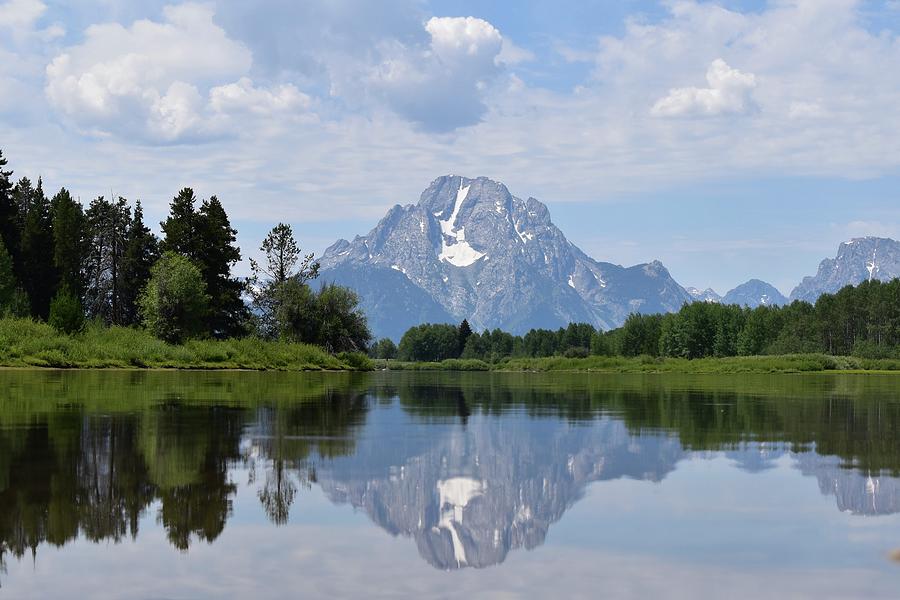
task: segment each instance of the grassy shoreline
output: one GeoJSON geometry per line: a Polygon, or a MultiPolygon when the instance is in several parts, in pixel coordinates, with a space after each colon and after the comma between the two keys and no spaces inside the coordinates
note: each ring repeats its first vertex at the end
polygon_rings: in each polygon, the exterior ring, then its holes
{"type": "Polygon", "coordinates": [[[657,358],[646,356],[632,358],[591,356],[586,358],[547,357],[543,358],[517,358],[504,360],[493,364],[478,360],[452,359],[434,363],[413,363],[397,361],[374,360],[374,367],[379,370],[415,370],[523,372],[651,373],[696,374],[753,374],[831,372],[872,374],[877,373],[900,374],[900,359],[874,359],[818,354],[796,354],[790,355],[693,359],[657,358]]]}
{"type": "Polygon", "coordinates": [[[11,368],[128,369],[257,370],[296,371],[330,370],[337,371],[354,371],[371,370],[373,364],[365,355],[354,353],[329,354],[318,346],[248,338],[223,340],[192,340],[180,345],[168,344],[141,330],[119,327],[89,326],[82,332],[71,336],[58,332],[48,325],[25,319],[0,319],[0,367],[11,368]]]}
{"type": "Polygon", "coordinates": [[[167,344],[143,330],[90,325],[82,332],[71,336],[58,332],[48,325],[26,319],[0,318],[0,368],[128,369],[320,371],[365,371],[372,370],[538,372],[724,374],[839,372],[844,373],[900,373],[900,359],[875,359],[817,354],[804,354],[696,359],[692,360],[643,356],[634,358],[593,356],[582,358],[553,357],[504,359],[496,363],[488,363],[480,360],[452,359],[436,363],[414,363],[397,361],[371,360],[358,352],[333,355],[314,345],[247,338],[223,340],[194,340],[178,345],[167,344]]]}

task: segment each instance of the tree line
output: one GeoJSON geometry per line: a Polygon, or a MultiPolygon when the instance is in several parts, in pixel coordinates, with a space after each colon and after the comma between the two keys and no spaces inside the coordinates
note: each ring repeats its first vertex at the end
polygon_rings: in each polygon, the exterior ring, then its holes
{"type": "Polygon", "coordinates": [[[635,357],[642,356],[695,359],[699,358],[814,353],[879,358],[900,357],[900,278],[889,282],[867,281],[855,286],[847,286],[836,293],[822,295],[814,304],[799,300],[784,306],[762,306],[752,309],[736,305],[702,302],[686,303],[678,312],[663,314],[630,314],[622,327],[608,331],[598,331],[589,324],[576,323],[557,330],[533,329],[520,337],[497,329],[474,334],[466,320],[459,326],[443,324],[426,324],[409,329],[396,347],[390,339],[379,340],[369,351],[375,358],[397,358],[407,361],[439,361],[452,358],[474,359],[496,362],[505,358],[562,356],[583,357],[590,355],[635,357]]]}
{"type": "Polygon", "coordinates": [[[0,150],[0,316],[27,317],[42,320],[67,333],[77,333],[89,319],[110,326],[144,327],[158,337],[174,344],[199,336],[222,339],[252,335],[318,344],[333,352],[365,350],[371,338],[357,296],[351,290],[330,284],[313,291],[308,283],[318,276],[318,265],[312,254],[302,254],[290,226],[282,223],[271,230],[260,248],[266,258],[260,263],[251,260],[251,278],[234,277],[232,270],[241,259],[234,229],[219,198],[199,199],[191,188],[182,188],[172,200],[167,218],[160,224],[162,236],[158,238],[146,224],[140,200],[131,205],[125,198],[96,197],[85,208],[65,187],[48,199],[41,178],[35,183],[26,177],[14,181],[0,150]]]}

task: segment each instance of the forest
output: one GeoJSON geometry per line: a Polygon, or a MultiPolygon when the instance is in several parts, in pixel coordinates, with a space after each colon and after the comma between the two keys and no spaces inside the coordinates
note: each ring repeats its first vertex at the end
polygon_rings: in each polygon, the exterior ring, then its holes
{"type": "Polygon", "coordinates": [[[534,358],[560,356],[568,358],[582,358],[590,356],[697,359],[768,355],[819,354],[877,359],[900,358],[900,278],[886,283],[875,280],[844,288],[834,294],[824,294],[813,304],[797,301],[785,306],[762,306],[752,309],[735,305],[701,302],[686,304],[675,314],[631,314],[622,327],[608,331],[598,331],[590,324],[573,324],[557,330],[532,329],[520,337],[497,329],[476,333],[465,320],[458,326],[446,324],[426,324],[410,328],[396,347],[391,340],[379,340],[371,348],[373,358],[433,362],[455,359],[472,359],[493,363],[510,358],[534,358]]]}
{"type": "Polygon", "coordinates": [[[0,314],[3,330],[20,330],[26,325],[11,323],[17,319],[48,323],[60,334],[73,335],[100,328],[136,328],[168,344],[182,344],[190,340],[232,340],[250,337],[316,345],[329,353],[353,352],[368,349],[370,334],[356,294],[347,288],[326,284],[314,290],[309,283],[318,276],[318,265],[312,254],[303,254],[289,225],[279,223],[269,232],[260,249],[266,260],[251,261],[252,277],[237,277],[231,272],[242,256],[225,207],[216,196],[200,200],[191,188],[182,188],[174,197],[158,238],[146,224],[140,200],[132,204],[124,198],[95,197],[85,207],[65,188],[48,197],[40,177],[36,183],[24,176],[15,182],[0,151],[0,314]]]}

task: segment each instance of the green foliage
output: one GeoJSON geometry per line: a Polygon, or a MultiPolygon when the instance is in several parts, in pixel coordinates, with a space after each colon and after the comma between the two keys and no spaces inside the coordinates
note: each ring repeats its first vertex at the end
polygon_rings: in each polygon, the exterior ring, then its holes
{"type": "MultiPolygon", "coordinates": [[[[886,283],[875,280],[844,288],[835,294],[824,294],[814,305],[798,301],[786,306],[761,306],[751,310],[733,305],[699,302],[684,305],[678,312],[662,315],[631,314],[621,328],[605,332],[596,332],[591,325],[573,324],[559,330],[533,329],[519,337],[497,330],[470,334],[459,355],[462,359],[477,359],[495,364],[509,358],[561,357],[575,359],[589,354],[598,357],[645,357],[652,362],[657,357],[691,360],[766,355],[852,355],[859,358],[888,359],[900,356],[900,278],[886,283]]],[[[444,326],[427,326],[412,327],[401,342],[399,356],[400,360],[437,362],[453,356],[444,326]]],[[[791,363],[787,370],[803,370],[807,367],[791,363]]]]}
{"type": "Polygon", "coordinates": [[[223,340],[192,340],[180,345],[170,344],[143,330],[114,326],[109,327],[95,321],[87,323],[80,333],[73,335],[62,334],[50,325],[28,319],[7,317],[0,319],[0,366],[21,366],[79,368],[168,368],[191,369],[316,370],[322,369],[339,370],[367,370],[372,367],[353,352],[334,356],[311,344],[266,341],[256,338],[248,338],[223,340]]]}
{"type": "Polygon", "coordinates": [[[273,293],[274,305],[278,308],[273,318],[282,339],[318,344],[330,352],[362,352],[367,348],[371,338],[364,313],[359,308],[359,297],[350,289],[334,285],[323,286],[317,294],[297,278],[291,278],[274,288],[273,293]]]}
{"type": "Polygon", "coordinates": [[[330,284],[322,287],[316,296],[315,311],[318,326],[314,342],[331,352],[361,352],[368,347],[371,338],[365,314],[359,309],[359,297],[354,291],[345,287],[330,284]]]}
{"type": "Polygon", "coordinates": [[[241,258],[240,249],[235,245],[237,231],[231,227],[229,219],[222,205],[215,195],[203,202],[197,214],[196,228],[198,250],[196,261],[201,270],[207,291],[210,297],[210,308],[207,319],[207,329],[215,337],[221,338],[239,335],[245,332],[249,317],[249,313],[241,297],[245,287],[243,281],[230,276],[231,269],[241,258]]]}
{"type": "Polygon", "coordinates": [[[401,339],[398,349],[398,359],[405,361],[437,362],[451,358],[458,358],[460,354],[458,343],[459,339],[459,333],[457,327],[449,324],[423,324],[418,326],[410,328],[401,339]]]}
{"type": "Polygon", "coordinates": [[[224,208],[215,195],[204,201],[196,208],[197,198],[191,188],[183,188],[171,201],[169,217],[161,225],[164,235],[161,246],[163,250],[177,253],[190,259],[199,269],[209,297],[209,310],[204,318],[204,326],[208,334],[221,338],[237,335],[245,332],[249,314],[241,298],[244,288],[244,282],[230,276],[231,268],[241,259],[240,250],[235,244],[237,231],[232,228],[224,208]]]}
{"type": "Polygon", "coordinates": [[[267,235],[260,248],[266,258],[263,264],[250,260],[252,275],[249,279],[247,288],[251,295],[253,307],[257,315],[259,334],[271,338],[284,334],[285,328],[284,316],[295,312],[295,307],[283,307],[283,302],[292,301],[307,282],[318,277],[319,264],[314,259],[314,254],[302,255],[290,226],[280,222],[267,235]]]}
{"type": "Polygon", "coordinates": [[[167,250],[151,270],[151,277],[140,299],[141,312],[145,326],[156,336],[165,341],[175,343],[200,335],[205,331],[204,322],[208,308],[209,300],[200,270],[184,256],[167,250]]]}
{"type": "Polygon", "coordinates": [[[12,299],[7,311],[7,314],[14,317],[25,318],[31,316],[31,308],[29,299],[26,291],[21,286],[17,286],[13,292],[12,299]]]}
{"type": "Polygon", "coordinates": [[[12,172],[4,169],[8,162],[0,149],[0,239],[12,259],[13,265],[13,272],[18,276],[21,272],[21,266],[19,253],[20,245],[22,218],[18,203],[13,194],[13,184],[11,178],[12,172]]]}
{"type": "Polygon", "coordinates": [[[362,371],[368,371],[373,369],[373,364],[369,357],[365,354],[360,352],[340,352],[335,356],[338,360],[347,365],[352,369],[362,371]]]}
{"type": "Polygon", "coordinates": [[[86,241],[87,222],[81,204],[75,200],[64,187],[55,195],[51,201],[52,229],[54,242],[53,247],[53,261],[58,276],[60,288],[66,287],[80,297],[84,290],[84,279],[82,269],[87,250],[86,241]]]}
{"type": "Polygon", "coordinates": [[[128,226],[125,241],[125,250],[122,258],[121,281],[121,312],[123,325],[135,325],[140,323],[140,313],[138,303],[142,289],[150,279],[152,265],[159,259],[159,242],[149,229],[144,223],[141,203],[137,201],[135,205],[132,218],[128,226]]]}
{"type": "Polygon", "coordinates": [[[317,304],[315,295],[309,286],[296,279],[292,278],[270,289],[272,304],[276,309],[272,319],[272,326],[276,327],[278,335],[281,339],[311,342],[318,337],[318,327],[317,304]]]}
{"type": "Polygon", "coordinates": [[[470,325],[466,319],[463,319],[459,326],[458,331],[459,340],[458,341],[458,347],[461,353],[463,351],[469,338],[473,333],[470,325]]]}
{"type": "Polygon", "coordinates": [[[21,239],[21,281],[31,301],[32,315],[44,319],[48,318],[51,301],[55,292],[57,277],[54,261],[54,235],[52,229],[52,220],[49,202],[44,193],[40,179],[36,188],[32,188],[31,183],[24,177],[17,185],[13,193],[19,197],[18,202],[25,215],[21,239]]]}
{"type": "Polygon", "coordinates": [[[5,246],[1,238],[0,240],[0,316],[4,315],[10,310],[17,286],[17,282],[14,274],[12,259],[5,246]]]}
{"type": "MultiPolygon", "coordinates": [[[[618,350],[623,356],[632,357],[644,354],[654,356],[659,355],[663,316],[661,315],[630,314],[622,327],[621,344],[618,350]]],[[[606,352],[592,352],[596,354],[610,354],[606,352]]]]}
{"type": "Polygon", "coordinates": [[[68,287],[62,287],[56,294],[51,303],[48,323],[55,329],[63,333],[70,334],[75,333],[82,330],[85,321],[83,309],[80,301],[77,295],[70,291],[68,287]]]}
{"type": "Polygon", "coordinates": [[[160,224],[163,234],[163,239],[161,243],[161,250],[180,254],[195,261],[199,254],[199,238],[197,234],[198,226],[198,217],[195,207],[197,199],[192,188],[182,188],[170,203],[170,210],[167,219],[160,224]]]}
{"type": "Polygon", "coordinates": [[[377,359],[389,360],[397,358],[397,345],[389,338],[382,338],[372,345],[370,349],[370,357],[377,359]]]}

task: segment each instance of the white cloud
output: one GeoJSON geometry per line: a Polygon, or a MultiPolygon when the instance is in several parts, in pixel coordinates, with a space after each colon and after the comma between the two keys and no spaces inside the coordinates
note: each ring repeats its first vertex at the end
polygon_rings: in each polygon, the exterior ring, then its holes
{"type": "Polygon", "coordinates": [[[39,0],[8,0],[7,2],[0,4],[0,27],[13,28],[24,28],[28,29],[32,28],[35,23],[45,12],[47,8],[45,4],[39,0]]]}
{"type": "Polygon", "coordinates": [[[705,88],[690,87],[676,88],[669,91],[668,95],[656,102],[650,111],[654,116],[669,117],[692,115],[717,116],[722,114],[743,113],[752,105],[751,94],[757,83],[755,76],[732,68],[722,59],[716,59],[709,66],[706,76],[709,87],[705,88]]]}
{"type": "Polygon", "coordinates": [[[371,72],[369,83],[374,91],[383,95],[389,106],[400,115],[431,131],[447,131],[479,122],[487,110],[485,99],[487,91],[501,72],[499,64],[503,46],[503,38],[498,30],[488,22],[474,17],[431,17],[424,26],[431,39],[427,48],[418,49],[396,42],[382,48],[387,57],[371,72]]]}
{"type": "Polygon", "coordinates": [[[472,17],[431,17],[424,27],[431,37],[431,48],[438,58],[448,64],[465,62],[486,63],[492,63],[494,58],[499,54],[502,43],[502,37],[497,29],[487,21],[472,17]]]}
{"type": "Polygon", "coordinates": [[[221,116],[233,110],[243,111],[252,103],[252,113],[263,118],[284,110],[299,110],[308,106],[308,99],[293,86],[281,86],[272,89],[256,88],[246,75],[253,64],[250,49],[231,39],[213,20],[214,13],[210,6],[190,3],[163,8],[163,22],[140,20],[127,27],[114,23],[90,26],[81,45],[68,48],[53,59],[47,68],[46,94],[51,103],[70,121],[83,130],[105,135],[116,134],[159,142],[197,140],[233,133],[221,127],[228,121],[221,116]]]}
{"type": "Polygon", "coordinates": [[[292,84],[281,85],[270,89],[255,88],[249,78],[244,77],[234,83],[215,87],[210,90],[210,107],[215,111],[221,113],[246,112],[267,115],[277,112],[289,113],[310,108],[312,99],[307,95],[301,92],[292,84]]]}

